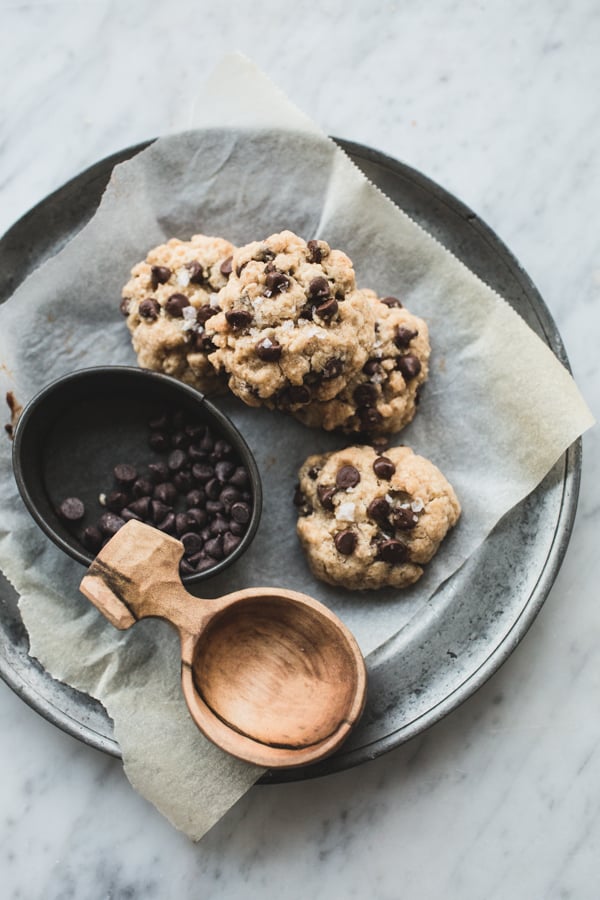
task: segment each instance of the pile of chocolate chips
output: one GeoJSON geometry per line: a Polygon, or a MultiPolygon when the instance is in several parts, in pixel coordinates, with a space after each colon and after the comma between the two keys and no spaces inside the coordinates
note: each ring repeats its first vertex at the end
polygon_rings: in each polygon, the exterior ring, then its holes
{"type": "MultiPolygon", "coordinates": [[[[240,543],[252,516],[252,497],[248,472],[240,462],[233,447],[204,424],[192,423],[181,410],[173,413],[162,413],[149,422],[149,445],[159,456],[146,464],[143,472],[129,463],[119,463],[113,468],[114,484],[112,490],[100,495],[99,501],[105,508],[95,524],[85,528],[80,537],[84,546],[95,554],[130,519],[141,521],[179,539],[185,548],[179,571],[184,576],[208,570],[232,553],[240,543]]],[[[73,523],[82,520],[85,512],[81,500],[71,497],[61,503],[59,513],[65,521],[73,523]]]]}

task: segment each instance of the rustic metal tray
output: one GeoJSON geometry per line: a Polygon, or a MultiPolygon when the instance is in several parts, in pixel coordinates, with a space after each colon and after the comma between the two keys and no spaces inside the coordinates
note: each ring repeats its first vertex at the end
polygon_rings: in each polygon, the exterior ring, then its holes
{"type": "MultiPolygon", "coordinates": [[[[348,742],[333,756],[314,766],[266,773],[261,782],[296,780],[329,773],[368,761],[414,737],[460,704],[488,679],[519,643],[543,604],[561,564],[571,532],[576,509],[581,466],[581,441],[577,441],[560,459],[540,486],[501,521],[480,549],[434,598],[439,615],[420,617],[368,658],[369,688],[366,713],[348,742]]],[[[337,140],[366,176],[512,305],[566,367],[568,363],[560,335],[535,286],[503,243],[478,217],[445,190],[415,170],[368,147],[337,140]]],[[[28,641],[12,587],[0,576],[0,676],[27,703],[54,724],[84,742],[114,756],[120,756],[109,716],[99,702],[53,679],[28,653],[28,641]]],[[[95,164],[38,204],[12,227],[0,241],[0,302],[4,302],[32,270],[61,249],[94,214],[113,167],[145,147],[131,147],[95,164]]]]}

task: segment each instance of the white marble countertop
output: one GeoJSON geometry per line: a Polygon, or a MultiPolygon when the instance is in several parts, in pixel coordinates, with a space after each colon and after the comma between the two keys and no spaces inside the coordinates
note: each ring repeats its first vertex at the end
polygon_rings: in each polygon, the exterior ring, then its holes
{"type": "MultiPolygon", "coordinates": [[[[598,418],[600,318],[600,251],[598,240],[600,113],[600,9],[594,0],[541,0],[470,4],[442,0],[426,3],[325,0],[317,5],[300,0],[286,14],[277,2],[212,4],[180,0],[168,3],[55,0],[4,0],[0,41],[0,234],[36,202],[80,170],[109,153],[190,121],[187,100],[226,50],[245,51],[329,133],[370,145],[414,166],[458,196],[498,232],[533,278],[561,331],[578,385],[598,418]]],[[[192,844],[131,789],[118,763],[52,727],[0,683],[0,896],[5,900],[20,898],[244,898],[459,898],[463,900],[597,900],[600,881],[600,719],[598,715],[600,612],[598,607],[600,499],[599,435],[595,428],[584,437],[584,465],[578,517],[564,564],[539,618],[506,664],[475,696],[423,736],[364,766],[316,781],[253,789],[197,844],[192,844]]]]}

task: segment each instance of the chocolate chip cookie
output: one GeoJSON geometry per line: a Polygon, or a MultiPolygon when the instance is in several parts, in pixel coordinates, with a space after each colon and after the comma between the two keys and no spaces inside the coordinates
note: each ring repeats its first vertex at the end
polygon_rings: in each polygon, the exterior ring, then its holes
{"type": "Polygon", "coordinates": [[[460,515],[460,505],[453,488],[433,464],[407,447],[390,448],[383,457],[367,446],[354,446],[332,453],[309,457],[300,469],[298,486],[294,499],[299,514],[297,532],[314,575],[327,583],[353,589],[376,589],[388,586],[403,588],[417,581],[423,573],[423,566],[431,560],[449,529],[455,525],[460,515]]]}
{"type": "Polygon", "coordinates": [[[173,239],[151,250],[144,261],[137,264],[131,271],[131,278],[122,291],[121,311],[125,315],[140,366],[171,375],[207,393],[214,393],[224,388],[224,380],[217,375],[207,356],[214,348],[205,335],[205,323],[219,312],[217,294],[225,285],[231,271],[231,260],[235,247],[223,238],[195,235],[188,241],[173,239]]]}
{"type": "Polygon", "coordinates": [[[373,434],[396,433],[408,424],[415,415],[420,388],[427,378],[430,348],[426,323],[406,310],[397,298],[389,297],[380,300],[372,290],[361,290],[356,292],[373,309],[375,318],[372,344],[368,358],[363,367],[334,398],[322,402],[315,401],[294,411],[294,416],[307,425],[332,430],[337,429],[345,433],[362,432],[373,434]]]}
{"type": "Polygon", "coordinates": [[[343,252],[333,249],[324,241],[311,240],[306,242],[288,230],[236,250],[233,255],[233,271],[226,286],[220,291],[218,301],[222,311],[206,323],[206,334],[217,348],[209,357],[216,370],[227,373],[229,388],[247,404],[294,411],[312,402],[332,399],[362,369],[369,356],[374,324],[372,308],[355,291],[355,276],[351,261],[343,252]]]}

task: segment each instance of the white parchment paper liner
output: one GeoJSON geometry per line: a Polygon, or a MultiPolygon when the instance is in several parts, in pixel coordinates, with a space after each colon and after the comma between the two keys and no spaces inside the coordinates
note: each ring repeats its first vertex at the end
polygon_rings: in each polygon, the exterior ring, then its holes
{"type": "MultiPolygon", "coordinates": [[[[209,597],[249,585],[282,585],[311,593],[330,605],[354,632],[366,655],[425,610],[426,601],[480,544],[502,516],[534,488],[570,444],[593,422],[571,376],[510,307],[370,184],[345,155],[247,60],[233,55],[223,62],[201,95],[197,109],[198,130],[163,138],[114,172],[96,216],[69,245],[27,279],[0,310],[0,383],[23,403],[54,378],[84,366],[135,362],[117,305],[131,266],[153,246],[174,235],[185,239],[195,232],[221,235],[239,245],[288,227],[306,238],[321,237],[353,258],[359,285],[401,297],[408,308],[429,321],[433,350],[432,371],[416,421],[397,438],[436,463],[455,486],[463,507],[463,518],[419,583],[409,591],[351,594],[316,583],[309,573],[295,537],[295,513],[290,501],[299,465],[307,454],[343,446],[342,438],[303,428],[291,419],[263,410],[249,410],[230,397],[221,404],[242,430],[256,454],[265,489],[265,511],[257,538],[244,558],[200,592],[209,597]]],[[[100,699],[112,717],[129,781],[181,830],[198,840],[259,777],[261,770],[234,760],[208,743],[192,724],[180,694],[178,638],[163,623],[145,621],[124,634],[116,631],[77,593],[83,570],[48,542],[25,512],[12,476],[9,440],[0,441],[0,566],[20,594],[20,609],[30,637],[31,652],[53,676],[100,699]]]]}

